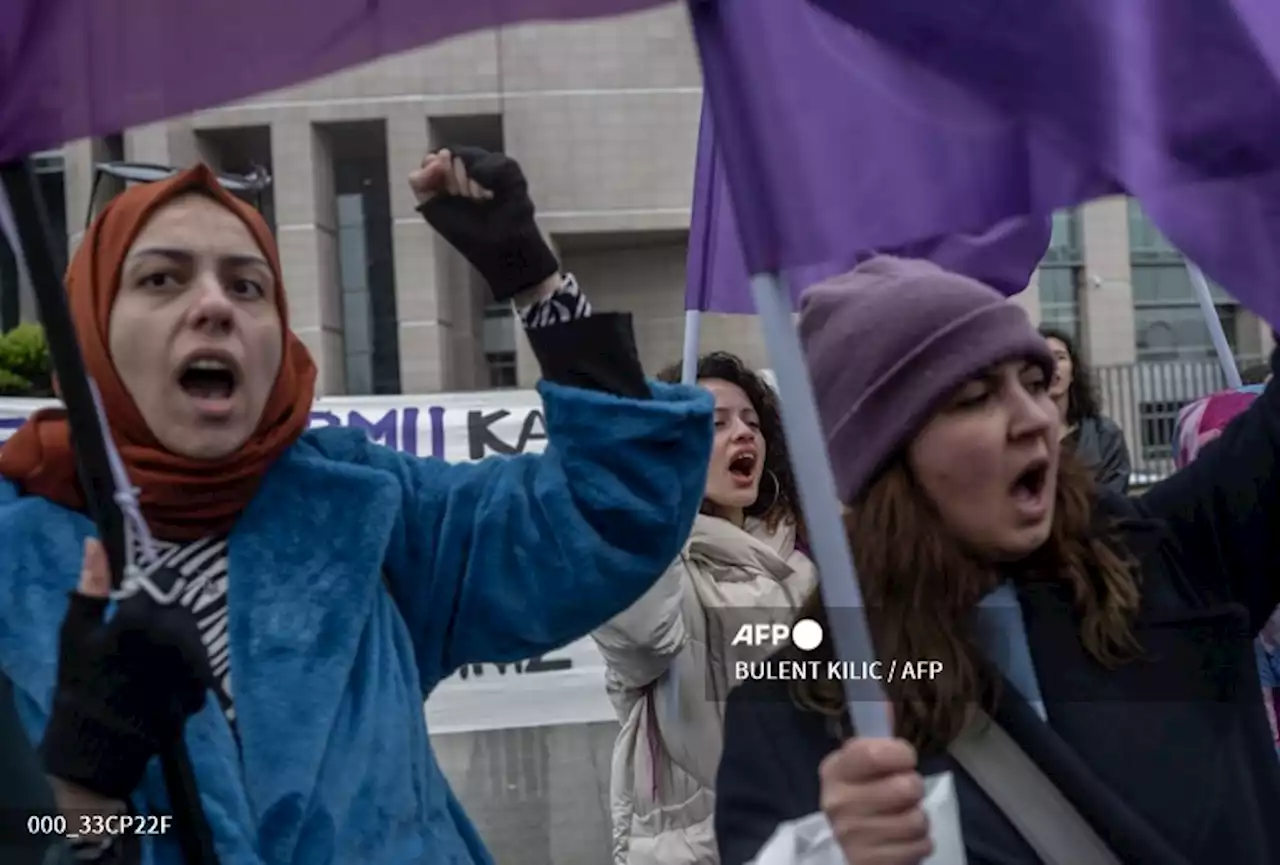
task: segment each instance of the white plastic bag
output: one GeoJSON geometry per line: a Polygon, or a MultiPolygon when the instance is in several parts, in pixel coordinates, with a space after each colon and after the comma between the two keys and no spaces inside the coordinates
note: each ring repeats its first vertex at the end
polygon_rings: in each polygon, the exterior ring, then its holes
{"type": "MultiPolygon", "coordinates": [[[[824,814],[819,812],[780,825],[751,865],[848,865],[832,833],[831,828],[824,814]]],[[[934,853],[920,865],[966,865],[957,799],[952,775],[948,772],[925,778],[926,791],[923,806],[929,819],[934,853]]]]}

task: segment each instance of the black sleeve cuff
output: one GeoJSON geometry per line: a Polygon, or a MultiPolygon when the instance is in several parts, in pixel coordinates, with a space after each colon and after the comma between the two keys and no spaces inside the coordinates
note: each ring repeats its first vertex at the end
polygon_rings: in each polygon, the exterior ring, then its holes
{"type": "Polygon", "coordinates": [[[543,379],[560,385],[600,391],[631,399],[649,399],[651,396],[637,352],[630,313],[595,313],[589,317],[525,331],[541,367],[543,379]]]}

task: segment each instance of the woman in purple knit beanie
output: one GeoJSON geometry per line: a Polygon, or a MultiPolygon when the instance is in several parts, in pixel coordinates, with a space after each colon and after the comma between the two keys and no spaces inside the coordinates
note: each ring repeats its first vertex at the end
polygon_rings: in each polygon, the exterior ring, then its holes
{"type": "MultiPolygon", "coordinates": [[[[1257,689],[1252,640],[1280,599],[1280,531],[1280,391],[1273,383],[1198,461],[1134,499],[1102,489],[1060,443],[1060,417],[1048,390],[1054,358],[1022,309],[988,286],[921,261],[878,257],[805,293],[799,327],[879,659],[887,666],[925,659],[942,663],[941,675],[882,682],[892,703],[897,739],[866,739],[851,728],[839,680],[751,681],[730,694],[717,790],[716,831],[723,865],[754,861],[780,824],[821,812],[849,864],[915,865],[931,852],[921,776],[953,773],[969,865],[1039,865],[1057,862],[1023,812],[1062,814],[1035,790],[993,797],[956,763],[950,749],[998,725],[1034,763],[1089,828],[1066,861],[1187,865],[1194,862],[1280,862],[1280,774],[1257,689]]],[[[824,609],[816,592],[800,615],[839,631],[844,611],[824,609]]],[[[790,655],[823,662],[833,657],[828,639],[811,651],[785,650],[790,655]]]]}

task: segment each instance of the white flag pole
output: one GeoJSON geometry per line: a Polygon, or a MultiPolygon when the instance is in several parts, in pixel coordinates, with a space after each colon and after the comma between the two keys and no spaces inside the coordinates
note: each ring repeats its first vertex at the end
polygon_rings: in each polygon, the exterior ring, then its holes
{"type": "Polygon", "coordinates": [[[1243,386],[1239,370],[1217,310],[1206,278],[1201,270],[1188,259],[1186,263],[1186,269],[1196,295],[1218,359],[1223,371],[1228,387],[1237,388],[1243,386]]]}
{"type": "MultiPolygon", "coordinates": [[[[861,592],[842,517],[842,511],[812,389],[792,315],[791,301],[781,276],[767,273],[752,276],[751,287],[776,381],[782,419],[814,561],[819,575],[819,586],[832,630],[825,638],[835,640],[835,658],[865,663],[876,659],[861,592]]],[[[887,698],[878,680],[856,683],[844,680],[845,692],[850,716],[860,737],[893,738],[887,698]]]]}
{"type": "Polygon", "coordinates": [[[685,320],[683,342],[681,382],[685,384],[695,384],[696,376],[700,339],[700,319],[701,311],[697,309],[691,309],[685,311],[685,320]]]}

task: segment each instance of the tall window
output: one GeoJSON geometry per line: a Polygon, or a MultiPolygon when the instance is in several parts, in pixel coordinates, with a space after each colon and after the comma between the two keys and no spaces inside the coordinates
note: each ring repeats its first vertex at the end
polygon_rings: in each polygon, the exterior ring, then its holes
{"type": "Polygon", "coordinates": [[[393,249],[385,123],[375,122],[336,124],[327,128],[333,156],[337,220],[338,257],[342,299],[347,388],[349,394],[398,394],[401,390],[393,249]]]}
{"type": "Polygon", "coordinates": [[[482,338],[483,349],[489,377],[489,386],[493,388],[513,388],[517,386],[516,324],[514,314],[510,303],[493,303],[485,307],[482,338]]]}
{"type": "Polygon", "coordinates": [[[1038,277],[1042,324],[1066,332],[1079,346],[1082,336],[1082,325],[1079,300],[1080,276],[1084,258],[1078,211],[1064,210],[1054,213],[1049,247],[1041,262],[1038,277]]]}
{"type": "Polygon", "coordinates": [[[373,394],[372,319],[368,283],[368,263],[363,196],[358,193],[337,194],[336,207],[339,270],[343,312],[343,329],[347,392],[351,394],[373,394]]]}
{"type": "MultiPolygon", "coordinates": [[[[1161,234],[1145,215],[1137,200],[1128,201],[1130,246],[1137,357],[1139,361],[1205,360],[1215,357],[1209,330],[1204,320],[1181,253],[1161,234]]],[[[1232,352],[1237,351],[1237,320],[1240,315],[1239,303],[1210,280],[1210,292],[1232,352]]]]}
{"type": "Polygon", "coordinates": [[[15,256],[8,243],[7,236],[0,235],[0,333],[6,332],[19,324],[21,316],[20,284],[15,256]]]}
{"type": "MultiPolygon", "coordinates": [[[[65,185],[64,158],[61,151],[48,151],[32,155],[31,163],[36,174],[49,220],[56,266],[60,270],[65,267],[68,237],[65,203],[65,185]]],[[[34,298],[31,288],[20,278],[14,253],[4,238],[0,236],[0,333],[16,327],[22,320],[35,318],[34,298]]]]}

